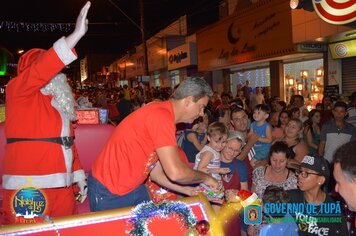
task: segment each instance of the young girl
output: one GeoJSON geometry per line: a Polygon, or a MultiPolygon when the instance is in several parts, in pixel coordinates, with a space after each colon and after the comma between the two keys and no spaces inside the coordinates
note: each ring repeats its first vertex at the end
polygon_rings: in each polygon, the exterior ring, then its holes
{"type": "MultiPolygon", "coordinates": [[[[209,125],[207,131],[207,138],[209,142],[196,156],[194,169],[196,169],[210,174],[217,180],[221,182],[221,174],[226,174],[230,172],[230,168],[220,168],[220,152],[225,146],[227,141],[228,133],[228,129],[223,123],[219,122],[214,122],[209,125]]],[[[214,202],[221,203],[223,199],[224,195],[223,189],[218,192],[213,192],[210,188],[203,184],[200,184],[201,190],[203,192],[207,195],[208,199],[214,202]]]]}

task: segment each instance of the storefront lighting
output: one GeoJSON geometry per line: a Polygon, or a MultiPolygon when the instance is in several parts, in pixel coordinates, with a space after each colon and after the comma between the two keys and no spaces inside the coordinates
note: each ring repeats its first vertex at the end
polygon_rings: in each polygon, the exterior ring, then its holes
{"type": "Polygon", "coordinates": [[[323,77],[324,75],[324,71],[323,67],[319,67],[321,68],[317,68],[316,71],[316,77],[323,77]]]}
{"type": "Polygon", "coordinates": [[[290,5],[291,9],[297,9],[299,4],[299,0],[290,0],[290,5]]]}
{"type": "Polygon", "coordinates": [[[309,70],[301,70],[300,73],[300,77],[303,79],[305,79],[309,77],[309,70]]]}
{"type": "Polygon", "coordinates": [[[311,0],[290,0],[290,5],[291,9],[303,9],[307,11],[311,11],[310,12],[314,11],[314,8],[311,0]]]}
{"type": "Polygon", "coordinates": [[[292,78],[291,77],[288,81],[289,85],[292,86],[294,85],[294,79],[292,78]]]}
{"type": "Polygon", "coordinates": [[[297,86],[298,91],[302,91],[303,89],[303,84],[302,83],[298,83],[297,86]]]}

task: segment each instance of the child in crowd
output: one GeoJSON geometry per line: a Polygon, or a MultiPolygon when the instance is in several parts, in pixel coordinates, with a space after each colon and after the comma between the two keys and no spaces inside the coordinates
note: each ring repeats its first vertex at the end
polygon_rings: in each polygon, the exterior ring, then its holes
{"type": "Polygon", "coordinates": [[[186,154],[190,163],[195,163],[195,158],[196,156],[202,148],[206,145],[207,141],[207,136],[206,134],[207,128],[209,124],[209,120],[210,112],[207,110],[204,111],[204,116],[202,117],[197,118],[192,124],[192,129],[188,130],[190,129],[185,130],[183,134],[184,136],[180,145],[186,154]]]}
{"type": "Polygon", "coordinates": [[[249,160],[252,167],[255,167],[256,163],[256,161],[262,161],[266,159],[267,159],[272,140],[272,128],[270,124],[265,120],[267,120],[269,116],[270,110],[268,106],[264,104],[259,104],[255,106],[254,110],[253,117],[255,121],[251,124],[250,137],[252,133],[256,133],[259,137],[258,141],[256,143],[253,147],[256,153],[256,154],[253,159],[249,160]]]}
{"type": "MultiPolygon", "coordinates": [[[[208,126],[207,133],[207,138],[209,142],[196,156],[194,169],[196,169],[210,174],[217,180],[221,182],[221,175],[226,174],[230,172],[230,168],[220,168],[220,152],[225,146],[227,141],[228,133],[228,129],[223,123],[219,122],[213,122],[208,126]]],[[[200,184],[200,189],[203,193],[207,195],[208,199],[213,202],[222,203],[224,195],[224,191],[221,184],[221,190],[217,192],[212,191],[209,187],[203,184],[200,184]]]]}

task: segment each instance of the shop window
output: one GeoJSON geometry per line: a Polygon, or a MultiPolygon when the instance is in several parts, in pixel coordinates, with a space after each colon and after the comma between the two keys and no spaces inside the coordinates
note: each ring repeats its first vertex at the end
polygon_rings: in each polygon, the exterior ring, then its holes
{"type": "Polygon", "coordinates": [[[303,96],[305,100],[305,105],[310,109],[315,107],[316,103],[321,102],[323,95],[323,90],[324,86],[323,83],[324,77],[323,58],[314,60],[284,64],[284,79],[285,97],[284,99],[288,104],[292,95],[298,94],[303,96]]]}

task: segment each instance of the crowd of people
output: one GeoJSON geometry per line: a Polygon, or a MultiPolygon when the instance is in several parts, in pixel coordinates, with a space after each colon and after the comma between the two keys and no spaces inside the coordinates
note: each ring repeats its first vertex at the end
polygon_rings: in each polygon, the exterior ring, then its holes
{"type": "MultiPolygon", "coordinates": [[[[306,157],[325,158],[328,164],[329,173],[322,185],[328,185],[323,191],[328,198],[320,199],[329,202],[334,198],[340,200],[340,196],[335,191],[335,182],[332,173],[333,169],[332,162],[333,153],[342,145],[356,139],[356,130],[353,124],[346,121],[354,121],[352,110],[356,99],[356,92],[351,96],[349,105],[340,100],[334,101],[326,95],[321,103],[314,109],[308,111],[304,103],[304,98],[300,95],[292,96],[289,104],[277,97],[261,99],[261,89],[256,89],[258,95],[253,95],[252,89],[246,89],[248,82],[244,86],[241,85],[234,98],[231,92],[212,93],[212,97],[208,101],[202,115],[190,123],[176,123],[176,137],[181,153],[181,159],[198,171],[212,176],[217,182],[215,192],[203,183],[198,186],[194,185],[193,189],[182,189],[178,191],[174,188],[167,188],[151,180],[155,178],[150,176],[147,186],[155,185],[155,191],[150,192],[150,198],[163,200],[161,195],[157,198],[156,193],[163,193],[167,196],[188,196],[201,192],[205,193],[217,212],[222,204],[234,198],[238,190],[243,189],[254,191],[262,200],[265,190],[272,186],[286,190],[300,189],[300,185],[307,179],[308,174],[299,174],[298,170],[306,157]],[[244,97],[247,90],[250,95],[248,99],[244,97]]],[[[126,86],[119,89],[117,98],[121,101],[130,102],[130,111],[125,116],[146,105],[145,101],[169,101],[174,94],[176,90],[164,90],[164,96],[158,95],[160,90],[151,90],[156,92],[154,97],[152,92],[141,92],[143,87],[137,86],[129,91],[126,86]],[[149,100],[143,94],[148,94],[155,100],[149,100]]],[[[234,223],[240,224],[241,231],[235,235],[256,235],[263,228],[248,226],[240,219],[234,223]]],[[[299,227],[300,234],[307,233],[308,229],[304,227],[304,231],[299,227]]],[[[314,172],[307,171],[302,173],[312,173],[308,175],[312,177],[314,172]]],[[[291,199],[295,200],[291,191],[291,199]]],[[[122,112],[118,104],[118,111],[122,112]]],[[[125,118],[119,120],[118,124],[125,118]]]]}
{"type": "Polygon", "coordinates": [[[323,102],[310,112],[305,108],[303,95],[293,95],[289,104],[276,97],[264,97],[260,87],[254,95],[248,81],[237,90],[234,98],[231,92],[216,93],[203,78],[187,78],[174,89],[147,90],[139,86],[131,90],[126,86],[108,93],[97,91],[94,96],[86,91],[72,93],[65,76],[59,72],[77,57],[74,47],[87,31],[88,24],[87,17],[90,5],[87,1],[78,16],[74,33],[60,39],[48,50],[33,49],[20,58],[17,77],[10,81],[6,89],[6,152],[4,160],[2,223],[9,224],[15,221],[11,206],[13,194],[29,181],[46,194],[48,200],[45,214],[54,217],[75,214],[75,202],[73,185],[78,185],[82,203],[88,194],[91,212],[132,206],[151,200],[175,199],[181,196],[193,196],[201,192],[207,196],[217,214],[222,204],[236,200],[236,192],[242,189],[254,191],[264,204],[281,202],[302,203],[305,209],[312,203],[316,211],[293,212],[279,216],[267,215],[260,226],[246,225],[237,211],[234,222],[241,230],[229,231],[226,235],[272,235],[282,229],[290,235],[346,235],[352,232],[354,224],[342,211],[332,212],[339,221],[327,220],[318,222],[318,216],[331,220],[329,215],[323,214],[323,204],[339,204],[345,201],[349,210],[356,211],[356,160],[354,156],[356,145],[355,111],[356,93],[351,94],[349,105],[342,101],[332,101],[330,97],[324,96],[323,102]],[[74,107],[107,107],[109,103],[113,103],[119,112],[114,122],[117,127],[94,163],[87,179],[81,167],[73,139],[74,134],[72,123],[75,119],[74,107]],[[25,122],[19,114],[26,114],[25,122]]]}
{"type": "MultiPolygon", "coordinates": [[[[228,201],[231,195],[231,189],[237,190],[242,188],[249,189],[257,194],[259,198],[263,199],[265,190],[272,186],[281,189],[287,193],[291,202],[298,202],[302,201],[317,204],[344,200],[335,191],[335,182],[332,174],[333,168],[333,154],[341,145],[349,143],[356,139],[356,128],[346,121],[355,119],[346,112],[352,110],[356,92],[351,96],[349,105],[342,101],[332,101],[330,97],[325,96],[322,104],[318,105],[318,109],[307,110],[304,104],[304,98],[299,95],[293,95],[290,105],[276,97],[266,103],[264,99],[260,99],[261,103],[250,109],[247,105],[247,99],[242,98],[243,92],[237,91],[238,96],[234,98],[223,92],[220,100],[217,93],[214,93],[213,99],[210,103],[208,114],[212,114],[212,122],[219,122],[227,127],[231,134],[238,132],[242,145],[234,152],[235,160],[241,161],[239,168],[230,165],[229,169],[235,173],[238,168],[237,174],[242,174],[243,181],[247,185],[235,184],[233,188],[230,184],[225,196],[228,201]],[[247,172],[247,179],[244,178],[247,172]],[[314,177],[319,180],[312,180],[314,177]],[[321,180],[320,176],[325,176],[321,180]]],[[[341,236],[350,232],[346,228],[345,217],[340,213],[343,222],[340,226],[319,224],[318,226],[329,232],[324,235],[332,235],[336,232],[342,232],[341,236]]],[[[297,221],[300,235],[312,235],[318,224],[304,226],[297,221]]],[[[241,222],[241,234],[256,235],[260,232],[261,227],[246,226],[241,222]]],[[[227,153],[233,153],[228,141],[224,148],[220,147],[220,165],[225,167],[224,160],[227,153]]],[[[191,141],[187,139],[181,147],[188,153],[192,149],[203,152],[202,146],[196,142],[190,146],[185,144],[191,141]]],[[[226,174],[220,173],[224,181],[230,172],[226,174]]],[[[184,132],[189,133],[191,129],[186,127],[184,132]]],[[[213,159],[216,166],[217,159],[213,159]]]]}

